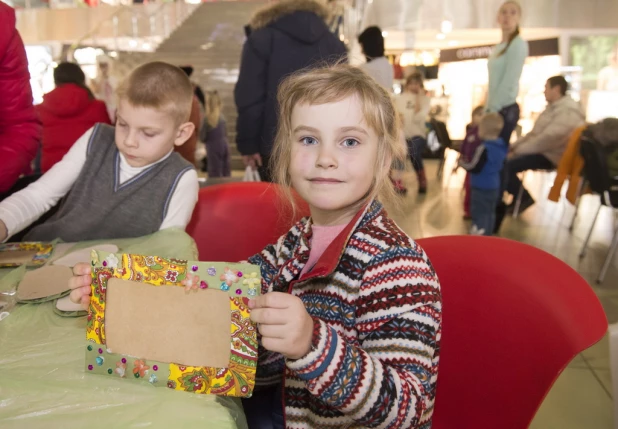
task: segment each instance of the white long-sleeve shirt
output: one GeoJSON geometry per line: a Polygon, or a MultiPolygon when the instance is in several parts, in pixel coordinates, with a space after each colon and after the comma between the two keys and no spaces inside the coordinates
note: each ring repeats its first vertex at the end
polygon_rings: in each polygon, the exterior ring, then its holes
{"type": "MultiPolygon", "coordinates": [[[[77,140],[65,156],[38,180],[23,190],[12,195],[0,203],[0,219],[5,223],[9,237],[19,232],[30,225],[56,204],[63,197],[68,193],[77,179],[86,161],[88,144],[93,130],[93,127],[77,140]]],[[[160,229],[175,227],[184,229],[189,222],[198,197],[199,185],[196,171],[192,169],[184,173],[180,179],[171,197],[167,213],[161,224],[160,229]]],[[[124,183],[148,168],[166,159],[172,151],[155,163],[140,167],[131,167],[124,156],[120,153],[120,184],[124,183]]]]}

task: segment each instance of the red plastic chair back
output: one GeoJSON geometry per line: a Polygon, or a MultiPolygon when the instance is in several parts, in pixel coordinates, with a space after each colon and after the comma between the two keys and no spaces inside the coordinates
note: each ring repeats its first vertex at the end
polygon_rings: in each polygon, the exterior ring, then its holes
{"type": "Polygon", "coordinates": [[[602,338],[608,327],[604,311],[594,292],[583,278],[565,263],[546,252],[522,243],[498,238],[466,236],[449,236],[418,240],[435,268],[441,284],[443,303],[443,326],[436,398],[432,429],[512,429],[527,428],[547,393],[562,370],[578,353],[594,344],[602,338]]]}
{"type": "Polygon", "coordinates": [[[203,261],[223,261],[234,262],[244,260],[262,250],[266,245],[275,243],[278,238],[289,230],[295,221],[309,214],[308,205],[299,197],[295,196],[297,203],[297,213],[293,219],[289,205],[284,202],[278,193],[277,185],[264,182],[236,182],[205,187],[199,190],[198,202],[186,231],[196,241],[199,253],[199,259],[203,261]]]}

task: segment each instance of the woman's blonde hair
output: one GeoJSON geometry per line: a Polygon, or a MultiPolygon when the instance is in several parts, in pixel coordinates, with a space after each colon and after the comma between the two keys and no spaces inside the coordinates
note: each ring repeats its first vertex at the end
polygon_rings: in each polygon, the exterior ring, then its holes
{"type": "MultiPolygon", "coordinates": [[[[509,48],[511,44],[516,37],[520,35],[520,28],[517,24],[516,30],[510,35],[506,45],[499,53],[498,56],[501,56],[505,54],[509,48]]],[[[519,2],[515,0],[507,0],[499,7],[499,13],[505,5],[510,4],[515,5],[518,10],[521,17],[522,11],[521,6],[519,2]]]]}
{"type": "Polygon", "coordinates": [[[270,167],[274,181],[280,184],[286,200],[290,201],[294,209],[294,201],[291,197],[291,183],[290,170],[293,133],[291,120],[294,107],[300,104],[316,105],[337,102],[349,97],[358,97],[365,121],[374,131],[378,137],[378,147],[374,170],[366,173],[373,175],[373,182],[362,202],[377,198],[386,203],[392,203],[397,201],[395,190],[389,180],[389,173],[392,163],[405,163],[408,150],[400,137],[400,123],[390,95],[368,75],[358,68],[340,63],[339,65],[302,71],[289,77],[281,83],[278,93],[279,113],[279,123],[270,162],[270,167]]]}
{"type": "Polygon", "coordinates": [[[222,103],[221,99],[216,90],[214,91],[208,91],[206,95],[205,115],[207,123],[211,128],[216,128],[220,120],[221,111],[222,107],[222,103]]]}

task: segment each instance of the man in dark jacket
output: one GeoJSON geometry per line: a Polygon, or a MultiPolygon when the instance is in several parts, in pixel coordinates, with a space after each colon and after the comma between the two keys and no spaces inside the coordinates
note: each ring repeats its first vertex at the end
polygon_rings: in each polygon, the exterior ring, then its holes
{"type": "Polygon", "coordinates": [[[30,78],[25,49],[20,36],[15,27],[16,19],[14,10],[6,4],[0,1],[0,200],[7,194],[22,174],[28,174],[30,170],[30,164],[38,151],[41,125],[36,116],[30,84],[30,78]]]}
{"type": "Polygon", "coordinates": [[[277,125],[277,90],[280,83],[289,74],[313,65],[339,62],[346,59],[346,47],[329,29],[325,21],[328,17],[329,13],[327,8],[314,0],[282,0],[261,10],[254,16],[246,30],[248,38],[243,48],[239,77],[235,90],[235,100],[238,112],[236,142],[246,166],[258,167],[262,180],[271,181],[270,173],[267,169],[277,125]]]}

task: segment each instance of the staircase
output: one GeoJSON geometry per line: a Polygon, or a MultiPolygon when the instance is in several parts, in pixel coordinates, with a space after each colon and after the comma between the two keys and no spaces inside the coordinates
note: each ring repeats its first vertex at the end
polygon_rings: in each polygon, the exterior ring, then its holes
{"type": "Polygon", "coordinates": [[[234,87],[238,77],[242,48],[245,39],[244,28],[257,8],[266,3],[261,1],[218,1],[203,3],[152,53],[136,52],[120,52],[117,63],[116,72],[119,76],[126,76],[130,70],[139,65],[151,61],[163,61],[177,65],[191,65],[195,68],[191,79],[200,85],[204,91],[217,90],[223,102],[223,113],[226,119],[232,160],[232,169],[244,169],[240,155],[236,149],[235,136],[237,114],[233,96],[234,87]]]}

